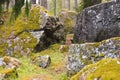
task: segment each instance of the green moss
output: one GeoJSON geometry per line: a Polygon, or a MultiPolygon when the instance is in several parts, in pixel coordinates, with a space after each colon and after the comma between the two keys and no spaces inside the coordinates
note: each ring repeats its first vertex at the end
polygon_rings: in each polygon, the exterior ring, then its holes
{"type": "Polygon", "coordinates": [[[98,56],[103,57],[106,55],[104,53],[99,53],[101,54],[98,56]]]}
{"type": "MultiPolygon", "coordinates": [[[[17,35],[19,33],[23,31],[30,30],[38,29],[40,28],[39,25],[41,24],[42,14],[45,10],[46,11],[47,10],[42,7],[38,6],[32,6],[31,10],[30,11],[29,17],[27,17],[29,18],[25,17],[25,13],[24,8],[22,8],[22,12],[17,19],[12,25],[8,24],[9,19],[6,19],[6,21],[7,21],[4,25],[0,26],[0,39],[1,39],[5,42],[0,42],[0,55],[3,56],[3,54],[6,55],[6,49],[8,48],[7,41],[10,37],[11,36],[17,35]]],[[[21,43],[22,47],[23,47],[23,51],[26,52],[26,48],[30,48],[32,51],[33,49],[37,43],[36,39],[29,33],[26,32],[21,34],[17,37],[20,37],[20,42],[16,42],[15,44],[13,38],[12,41],[12,45],[11,47],[13,50],[14,46],[15,46],[20,43],[21,43]],[[27,42],[28,37],[30,37],[31,40],[27,42]],[[22,40],[26,40],[22,42],[21,42],[22,40]]],[[[20,56],[21,55],[17,54],[21,52],[19,50],[17,53],[13,53],[16,54],[20,56]]],[[[5,17],[4,15],[3,17],[5,17]]]]}
{"type": "Polygon", "coordinates": [[[22,55],[21,51],[18,50],[17,52],[13,53],[13,56],[17,56],[15,57],[20,56],[26,56],[24,55],[28,56],[33,52],[34,48],[37,44],[37,40],[33,37],[31,33],[25,32],[21,34],[20,34],[18,38],[19,38],[19,40],[15,42],[12,43],[13,49],[15,45],[16,46],[22,47],[22,51],[25,53],[23,54],[22,55]],[[29,53],[27,52],[29,48],[30,52],[29,53]]]}
{"type": "Polygon", "coordinates": [[[59,52],[59,49],[60,45],[58,44],[53,44],[55,45],[51,45],[48,49],[45,50],[35,54],[34,52],[32,56],[31,54],[31,57],[26,57],[28,58],[21,57],[20,60],[22,63],[21,67],[18,69],[18,72],[19,76],[17,80],[23,80],[30,79],[30,80],[34,77],[43,75],[47,75],[45,76],[48,77],[48,80],[57,80],[55,79],[60,80],[67,80],[66,70],[65,65],[66,67],[67,58],[65,58],[65,55],[59,52]],[[38,56],[42,56],[40,55],[49,55],[51,58],[51,62],[50,66],[45,69],[41,69],[43,68],[37,66],[33,64],[32,65],[30,61],[33,61],[34,58],[38,56]]]}
{"type": "Polygon", "coordinates": [[[5,49],[7,46],[7,44],[6,43],[2,44],[4,43],[0,43],[0,57],[6,55],[5,53],[5,49]]]}
{"type": "Polygon", "coordinates": [[[29,48],[33,49],[36,45],[37,44],[37,40],[33,37],[31,33],[23,32],[25,33],[22,33],[19,37],[21,40],[24,39],[22,43],[20,44],[23,44],[23,49],[29,48]]]}
{"type": "Polygon", "coordinates": [[[62,53],[64,53],[68,52],[69,48],[69,46],[67,45],[61,45],[61,48],[58,50],[62,53]]]}
{"type": "Polygon", "coordinates": [[[92,46],[96,47],[100,46],[100,43],[94,43],[94,45],[92,46]]]}
{"type": "Polygon", "coordinates": [[[9,80],[16,79],[18,77],[18,73],[17,73],[16,69],[4,69],[0,71],[0,74],[5,74],[4,78],[5,80],[9,80]]]}
{"type": "Polygon", "coordinates": [[[73,33],[73,27],[75,26],[77,13],[73,12],[75,11],[70,11],[63,9],[65,10],[62,10],[60,14],[59,15],[59,16],[61,20],[64,24],[66,32],[71,33],[73,33]]]}
{"type": "Polygon", "coordinates": [[[32,6],[31,10],[30,11],[28,19],[26,16],[25,18],[25,12],[24,7],[22,11],[22,12],[15,22],[14,27],[15,34],[16,34],[24,30],[30,30],[39,29],[40,27],[41,22],[43,15],[44,12],[47,11],[46,9],[40,6],[34,6],[36,5],[32,6]]]}
{"type": "Polygon", "coordinates": [[[79,79],[82,74],[86,74],[86,80],[92,80],[100,78],[103,80],[119,80],[120,73],[119,75],[120,71],[120,64],[116,63],[119,62],[120,62],[120,59],[115,59],[107,58],[109,59],[104,59],[94,64],[91,64],[83,68],[80,72],[73,76],[70,80],[78,80],[78,77],[79,79]]]}

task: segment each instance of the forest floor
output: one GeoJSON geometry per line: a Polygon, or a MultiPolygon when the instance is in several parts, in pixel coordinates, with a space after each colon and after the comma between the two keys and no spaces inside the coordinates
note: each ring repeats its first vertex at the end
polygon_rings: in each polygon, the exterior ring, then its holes
{"type": "Polygon", "coordinates": [[[30,59],[31,58],[25,57],[20,58],[21,63],[22,61],[22,65],[18,70],[19,77],[15,80],[32,80],[30,79],[35,80],[33,79],[38,80],[67,80],[66,70],[67,58],[67,53],[60,53],[59,50],[60,45],[56,44],[54,45],[53,45],[47,49],[39,53],[33,55],[36,55],[34,56],[41,55],[49,55],[51,58],[51,62],[50,66],[44,69],[33,64],[31,64],[30,59]]]}

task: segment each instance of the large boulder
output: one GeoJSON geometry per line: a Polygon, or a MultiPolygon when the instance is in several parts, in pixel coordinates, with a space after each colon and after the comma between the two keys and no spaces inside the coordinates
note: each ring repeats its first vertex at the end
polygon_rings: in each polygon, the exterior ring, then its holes
{"type": "Polygon", "coordinates": [[[44,31],[41,37],[40,36],[40,41],[39,42],[36,46],[35,49],[36,51],[40,51],[45,49],[49,47],[51,44],[60,43],[65,40],[64,27],[62,23],[60,21],[58,17],[49,16],[45,16],[44,20],[43,18],[44,21],[42,25],[42,28],[40,28],[44,31]]]}
{"type": "Polygon", "coordinates": [[[99,41],[113,37],[120,36],[120,13],[119,15],[120,11],[120,2],[112,1],[110,2],[100,4],[84,9],[83,12],[79,13],[78,17],[77,15],[77,20],[75,28],[74,37],[75,42],[83,43],[84,42],[92,42],[96,41],[95,42],[99,41]]]}
{"type": "Polygon", "coordinates": [[[104,58],[120,58],[120,37],[115,37],[117,38],[113,38],[105,40],[101,42],[96,43],[92,43],[78,44],[71,44],[69,48],[68,61],[67,70],[68,68],[68,75],[70,76],[77,73],[79,71],[85,66],[89,64],[94,63],[104,58]]]}

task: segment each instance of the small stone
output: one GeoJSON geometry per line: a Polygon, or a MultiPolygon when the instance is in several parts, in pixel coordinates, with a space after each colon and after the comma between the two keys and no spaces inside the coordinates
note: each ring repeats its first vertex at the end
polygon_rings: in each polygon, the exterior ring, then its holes
{"type": "Polygon", "coordinates": [[[49,55],[44,55],[46,56],[40,56],[36,57],[35,61],[36,59],[36,62],[35,63],[39,66],[43,68],[47,68],[50,64],[51,63],[51,59],[49,55]]]}
{"type": "Polygon", "coordinates": [[[3,60],[6,65],[5,64],[5,68],[19,68],[21,66],[21,62],[17,59],[12,57],[6,56],[2,58],[4,59],[3,60]]]}

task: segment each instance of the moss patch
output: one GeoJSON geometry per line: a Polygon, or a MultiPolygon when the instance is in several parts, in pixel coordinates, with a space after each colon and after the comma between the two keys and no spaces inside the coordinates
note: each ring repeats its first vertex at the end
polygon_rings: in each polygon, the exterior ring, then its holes
{"type": "Polygon", "coordinates": [[[15,69],[4,69],[0,71],[0,74],[1,76],[4,75],[4,80],[9,80],[16,79],[18,76],[17,70],[15,69]]]}
{"type": "MultiPolygon", "coordinates": [[[[37,5],[33,5],[31,8],[29,15],[28,19],[25,15],[24,7],[23,9],[22,7],[22,11],[21,13],[15,22],[11,24],[9,24],[9,18],[10,14],[9,12],[2,15],[3,18],[5,18],[5,24],[1,26],[0,27],[0,55],[2,56],[6,55],[7,51],[7,49],[11,49],[12,49],[13,52],[13,50],[16,45],[19,44],[22,46],[22,50],[25,52],[27,51],[26,48],[30,48],[32,52],[33,50],[33,49],[37,43],[37,41],[30,33],[26,32],[23,31],[38,29],[40,28],[41,21],[43,16],[43,13],[47,10],[42,7],[37,5]],[[18,42],[14,42],[15,37],[17,34],[18,36],[16,37],[20,38],[18,42]],[[10,40],[10,38],[12,42],[11,43],[12,46],[11,46],[8,48],[8,44],[9,45],[7,41],[10,40]],[[21,32],[25,32],[19,35],[18,34],[21,32]],[[9,14],[8,15],[8,16],[5,15],[9,14]],[[30,40],[28,39],[29,37],[30,39],[30,40]],[[30,41],[27,41],[28,40],[30,41]]],[[[15,54],[21,56],[19,55],[20,51],[17,51],[17,54],[15,51],[15,54]]],[[[12,56],[14,56],[13,54],[12,56]]]]}
{"type": "Polygon", "coordinates": [[[82,75],[83,74],[87,75],[83,77],[85,77],[85,80],[92,80],[96,79],[107,80],[119,80],[120,72],[120,63],[119,65],[120,59],[115,59],[107,58],[109,59],[104,59],[94,64],[90,64],[90,65],[84,67],[80,72],[73,76],[70,80],[78,80],[82,75]]]}
{"type": "Polygon", "coordinates": [[[71,33],[73,33],[73,27],[75,26],[77,13],[73,11],[63,10],[62,10],[60,14],[59,15],[59,16],[61,20],[64,24],[65,26],[66,32],[71,33]]]}

